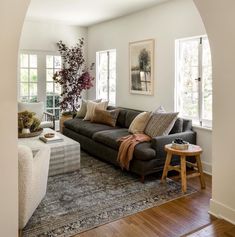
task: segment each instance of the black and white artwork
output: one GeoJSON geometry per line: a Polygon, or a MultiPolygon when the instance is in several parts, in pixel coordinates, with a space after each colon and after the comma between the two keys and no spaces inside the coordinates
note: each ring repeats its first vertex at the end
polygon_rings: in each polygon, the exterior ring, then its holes
{"type": "Polygon", "coordinates": [[[153,76],[154,54],[154,41],[155,40],[151,39],[150,40],[146,40],[135,42],[131,42],[129,45],[129,49],[130,69],[130,93],[148,95],[153,95],[153,76]]]}

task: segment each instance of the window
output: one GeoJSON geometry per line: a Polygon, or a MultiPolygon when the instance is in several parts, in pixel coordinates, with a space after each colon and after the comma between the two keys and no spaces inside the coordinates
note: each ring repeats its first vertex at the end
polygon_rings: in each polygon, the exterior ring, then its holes
{"type": "Polygon", "coordinates": [[[20,100],[24,102],[33,102],[37,101],[37,85],[38,81],[37,70],[37,55],[31,54],[21,54],[20,57],[20,100]]]}
{"type": "Polygon", "coordinates": [[[108,100],[111,105],[115,105],[116,103],[116,50],[108,50],[106,51],[101,51],[96,53],[96,59],[97,71],[96,76],[97,74],[96,87],[96,92],[97,98],[100,98],[104,100],[108,100]]]}
{"type": "Polygon", "coordinates": [[[192,119],[195,125],[199,125],[205,127],[212,127],[212,69],[211,54],[210,49],[209,42],[207,37],[198,37],[196,38],[177,40],[176,43],[176,104],[176,110],[180,112],[180,116],[192,119]]]}
{"type": "Polygon", "coordinates": [[[55,115],[57,120],[59,120],[60,112],[59,102],[60,98],[61,90],[60,85],[54,83],[53,78],[52,80],[53,75],[56,71],[61,69],[61,56],[57,56],[55,52],[29,51],[23,51],[20,55],[19,60],[20,58],[19,81],[18,99],[23,102],[32,102],[43,101],[45,105],[47,111],[55,115]]]}
{"type": "Polygon", "coordinates": [[[60,113],[59,101],[60,99],[61,89],[60,85],[56,84],[53,80],[53,78],[52,78],[55,72],[61,69],[61,57],[59,56],[47,55],[46,58],[46,105],[47,111],[55,115],[57,120],[59,119],[60,113]]]}

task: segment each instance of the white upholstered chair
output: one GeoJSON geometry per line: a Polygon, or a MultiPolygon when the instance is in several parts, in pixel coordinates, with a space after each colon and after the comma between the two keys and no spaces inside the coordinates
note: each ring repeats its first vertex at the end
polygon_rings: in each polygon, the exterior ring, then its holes
{"type": "Polygon", "coordinates": [[[18,112],[22,112],[28,110],[26,111],[33,112],[37,115],[35,115],[41,122],[40,127],[45,128],[50,128],[55,129],[55,117],[53,114],[46,112],[45,113],[44,103],[42,102],[36,102],[30,103],[22,102],[18,102],[18,112]]]}
{"type": "Polygon", "coordinates": [[[32,215],[44,197],[46,193],[48,176],[49,165],[50,155],[50,147],[43,147],[34,157],[30,148],[26,146],[20,145],[18,147],[18,159],[19,171],[18,175],[19,175],[18,179],[19,195],[19,229],[22,230],[25,226],[32,215]]]}

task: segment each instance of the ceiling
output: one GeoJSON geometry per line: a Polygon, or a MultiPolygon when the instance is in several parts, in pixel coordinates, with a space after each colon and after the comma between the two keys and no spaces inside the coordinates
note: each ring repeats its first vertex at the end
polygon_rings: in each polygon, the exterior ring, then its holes
{"type": "Polygon", "coordinates": [[[31,0],[31,2],[27,14],[26,19],[35,21],[60,22],[76,25],[83,26],[88,26],[119,17],[130,14],[166,1],[168,0],[31,0]]]}

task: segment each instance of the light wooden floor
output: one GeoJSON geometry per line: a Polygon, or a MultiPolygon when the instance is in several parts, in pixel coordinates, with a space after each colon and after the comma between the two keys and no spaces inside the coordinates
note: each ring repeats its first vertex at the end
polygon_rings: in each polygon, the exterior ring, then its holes
{"type": "Polygon", "coordinates": [[[235,237],[235,226],[225,221],[214,218],[208,214],[209,205],[209,201],[211,197],[211,177],[205,174],[206,183],[207,187],[206,190],[201,190],[199,184],[199,180],[196,178],[189,180],[188,184],[199,190],[199,191],[191,195],[169,202],[158,207],[155,207],[133,215],[96,228],[77,235],[74,237],[178,237],[182,236],[199,237],[235,237]]]}

